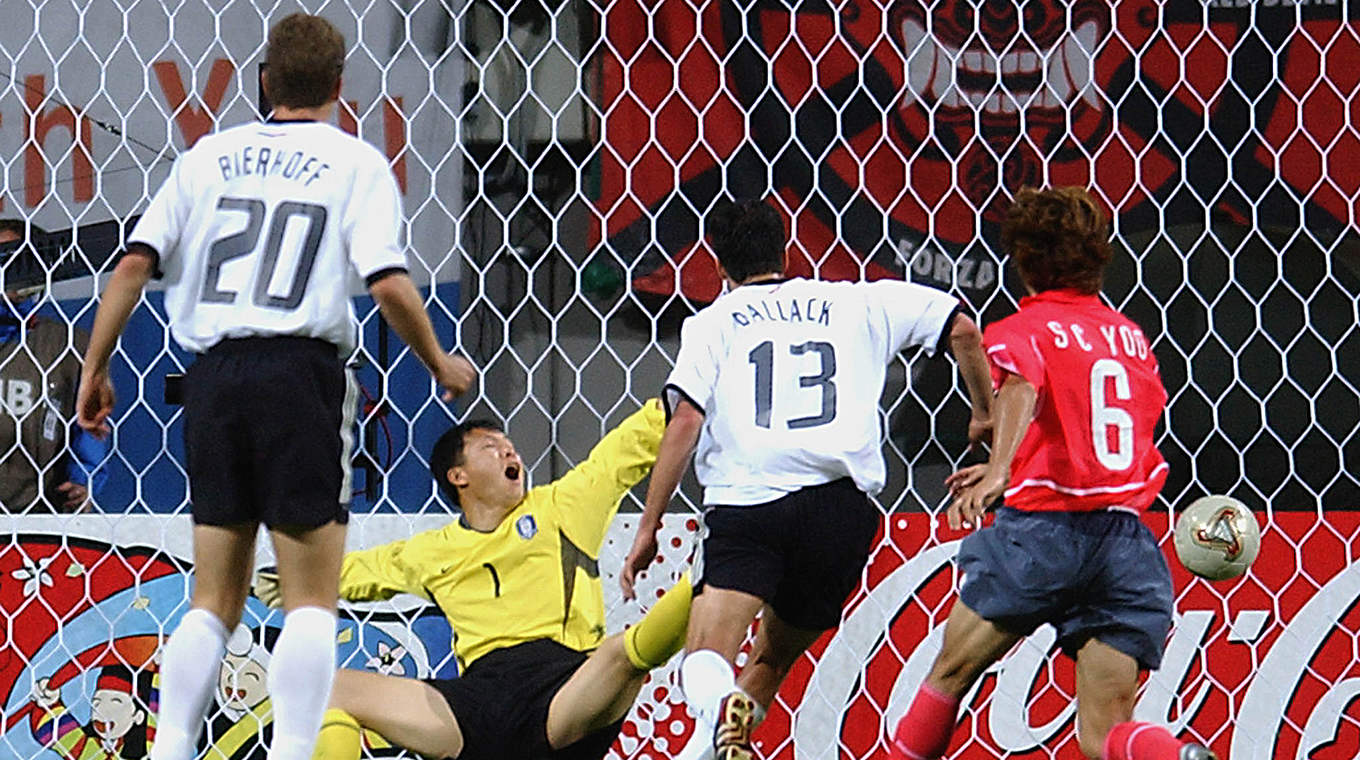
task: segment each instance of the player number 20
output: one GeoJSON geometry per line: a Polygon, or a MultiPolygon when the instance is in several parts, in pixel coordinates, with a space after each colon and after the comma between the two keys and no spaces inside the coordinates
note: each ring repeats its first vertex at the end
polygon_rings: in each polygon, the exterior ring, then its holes
{"type": "MultiPolygon", "coordinates": [[[[833,344],[821,341],[810,341],[789,346],[789,355],[798,356],[814,353],[818,356],[820,364],[819,373],[799,377],[800,388],[820,388],[821,407],[817,415],[790,419],[786,424],[789,429],[809,428],[827,424],[835,419],[837,399],[836,387],[833,380],[836,370],[836,358],[833,344]]],[[[774,343],[765,340],[750,351],[748,361],[755,366],[755,424],[763,428],[770,428],[773,400],[773,381],[774,343]]]]}
{"type": "MultiPolygon", "coordinates": [[[[262,260],[256,270],[256,279],[253,291],[253,303],[257,306],[285,310],[294,310],[301,302],[311,275],[327,219],[327,211],[324,206],[296,201],[286,201],[278,205],[273,211],[265,241],[262,260]],[[270,293],[270,287],[279,262],[281,245],[288,223],[295,217],[300,217],[308,223],[295,269],[287,295],[279,296],[270,293]]],[[[200,299],[204,303],[234,303],[238,293],[218,287],[223,264],[256,251],[268,212],[264,202],[258,199],[222,197],[217,206],[219,212],[245,212],[248,222],[242,231],[217,239],[210,248],[200,299]]]]}
{"type": "Polygon", "coordinates": [[[1129,413],[1123,409],[1109,405],[1106,391],[1107,379],[1114,379],[1114,399],[1120,401],[1129,401],[1131,397],[1129,378],[1125,367],[1115,359],[1103,358],[1093,363],[1090,378],[1091,406],[1091,428],[1094,451],[1098,461],[1109,470],[1126,470],[1133,463],[1133,420],[1129,413]],[[1116,445],[1111,447],[1108,431],[1112,426],[1115,430],[1116,445]]]}

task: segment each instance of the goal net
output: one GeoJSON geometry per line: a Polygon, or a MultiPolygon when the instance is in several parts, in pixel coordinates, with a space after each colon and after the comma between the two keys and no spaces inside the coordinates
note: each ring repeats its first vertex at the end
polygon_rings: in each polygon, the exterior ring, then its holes
{"type": "MultiPolygon", "coordinates": [[[[191,360],[170,341],[160,291],[148,292],[115,356],[113,444],[100,447],[72,433],[75,364],[113,256],[177,156],[205,133],[260,116],[259,68],[269,24],[294,9],[320,13],[338,25],[350,46],[336,122],[388,156],[405,200],[407,255],[441,334],[479,365],[480,384],[454,407],[439,403],[423,370],[359,291],[361,403],[351,544],[367,547],[452,520],[426,470],[429,447],[454,419],[471,412],[503,421],[540,485],[579,463],[599,436],[658,390],[677,348],[679,321],[720,293],[703,219],[723,197],[766,197],[788,220],[791,273],[833,279],[907,278],[955,292],[984,323],[1011,313],[1020,289],[997,244],[1001,211],[1020,186],[1085,185],[1111,210],[1117,255],[1105,293],[1150,336],[1171,401],[1159,444],[1172,466],[1165,492],[1145,520],[1168,549],[1174,512],[1204,493],[1229,493],[1252,507],[1264,529],[1260,560],[1244,579],[1212,584],[1191,577],[1172,559],[1178,610],[1164,665],[1142,685],[1135,713],[1235,759],[1355,757],[1360,751],[1360,560],[1360,246],[1356,234],[1360,141],[1353,104],[1360,86],[1360,10],[1346,0],[1001,0],[532,0],[111,0],[4,0],[0,28],[0,218],[17,220],[0,239],[9,304],[0,318],[0,611],[1,756],[20,758],[142,757],[153,742],[159,647],[185,610],[191,567],[181,420],[171,380],[191,360]],[[69,514],[70,483],[90,491],[83,511],[69,514]]],[[[946,475],[966,457],[966,400],[949,362],[904,355],[893,365],[882,403],[889,471],[880,544],[842,619],[796,666],[755,738],[762,758],[856,760],[885,756],[887,738],[933,658],[960,576],[951,561],[961,535],[938,525],[946,475]]],[[[1072,667],[1043,628],[990,670],[966,700],[950,757],[1076,758],[1072,667]]],[[[262,758],[272,716],[262,677],[282,619],[252,598],[231,643],[203,741],[203,758],[262,758]]],[[[448,623],[420,599],[345,607],[336,640],[345,666],[414,677],[455,674],[448,623]]],[[[630,624],[686,566],[697,521],[697,488],[688,481],[665,523],[661,556],[636,604],[622,601],[616,582],[641,500],[628,496],[600,557],[611,634],[630,624]]],[[[623,758],[676,758],[695,737],[669,667],[651,675],[612,752],[623,758]]]]}

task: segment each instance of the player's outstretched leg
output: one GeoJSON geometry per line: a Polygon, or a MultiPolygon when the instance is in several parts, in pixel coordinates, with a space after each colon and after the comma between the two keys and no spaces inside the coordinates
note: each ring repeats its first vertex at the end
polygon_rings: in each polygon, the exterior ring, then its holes
{"type": "MultiPolygon", "coordinates": [[[[737,680],[737,688],[751,699],[753,708],[746,733],[748,738],[763,721],[780,685],[793,665],[822,632],[792,626],[780,619],[767,604],[763,611],[755,641],[746,664],[737,680]]],[[[682,760],[713,760],[717,757],[714,742],[697,730],[694,737],[681,755],[682,760]]],[[[729,729],[727,739],[738,740],[733,731],[729,729]]],[[[733,726],[740,725],[739,716],[734,716],[733,726]]]]}
{"type": "Polygon", "coordinates": [[[671,589],[667,590],[648,610],[643,619],[623,633],[624,652],[637,670],[645,672],[664,664],[683,647],[686,639],[693,595],[692,581],[687,571],[671,589]]]}
{"type": "Polygon", "coordinates": [[[727,743],[749,741],[749,737],[763,721],[782,681],[804,651],[819,637],[821,632],[791,626],[780,618],[766,604],[747,662],[736,681],[736,689],[750,699],[750,720],[745,722],[740,714],[731,715],[724,736],[714,737],[714,726],[699,726],[676,760],[716,760],[717,754],[715,738],[723,740],[727,743]],[[737,732],[738,728],[744,728],[744,737],[737,732]]]}
{"type": "Polygon", "coordinates": [[[891,755],[894,760],[938,760],[947,749],[956,724],[960,700],[982,673],[1013,646],[1021,637],[1005,631],[978,615],[961,601],[956,601],[947,621],[941,650],[907,712],[898,724],[892,741],[891,755]]]}
{"type": "Polygon", "coordinates": [[[1181,742],[1162,726],[1131,720],[1138,685],[1139,665],[1134,658],[1097,639],[1091,639],[1077,652],[1076,684],[1078,707],[1078,740],[1083,753],[1093,760],[1216,760],[1214,753],[1201,745],[1181,742]]]}
{"type": "Polygon", "coordinates": [[[753,756],[749,742],[751,728],[755,721],[756,705],[752,698],[737,687],[733,665],[751,622],[764,603],[759,597],[745,592],[715,587],[709,584],[693,602],[686,654],[680,669],[681,686],[686,702],[697,717],[697,731],[712,731],[719,760],[742,760],[753,756]]]}
{"type": "Polygon", "coordinates": [[[464,741],[462,732],[445,696],[425,681],[341,668],[336,674],[331,696],[331,709],[326,710],[324,725],[313,756],[316,760],[352,760],[359,757],[362,744],[360,726],[381,735],[382,739],[427,757],[455,757],[462,752],[464,741]]]}
{"type": "MultiPolygon", "coordinates": [[[[687,626],[692,589],[687,575],[653,604],[641,621],[623,634],[608,638],[555,694],[549,706],[545,730],[551,747],[563,748],[621,721],[632,704],[648,671],[665,663],[682,647],[687,626]]],[[[315,751],[314,760],[356,760],[364,743],[374,747],[388,746],[387,742],[433,757],[456,756],[464,744],[463,734],[444,696],[424,682],[343,669],[337,675],[331,703],[315,751]]],[[[600,737],[604,752],[615,737],[600,737]]]]}
{"type": "Polygon", "coordinates": [[[335,644],[337,591],[344,544],[345,524],[331,522],[316,528],[302,529],[275,528],[271,532],[277,560],[281,595],[286,612],[283,627],[273,650],[268,677],[268,686],[274,708],[273,739],[269,752],[269,760],[310,760],[330,697],[336,664],[335,644]]]}
{"type": "Polygon", "coordinates": [[[643,619],[622,634],[608,638],[572,675],[555,694],[550,704],[545,727],[550,746],[562,749],[622,720],[630,709],[648,672],[668,662],[684,644],[693,589],[687,573],[649,608],[643,619]]]}
{"type": "Polygon", "coordinates": [[[229,633],[239,620],[249,586],[257,525],[231,526],[195,525],[194,531],[195,585],[190,611],[185,614],[166,645],[162,656],[157,734],[150,756],[154,760],[188,760],[197,754],[196,746],[213,690],[216,686],[229,633]]]}

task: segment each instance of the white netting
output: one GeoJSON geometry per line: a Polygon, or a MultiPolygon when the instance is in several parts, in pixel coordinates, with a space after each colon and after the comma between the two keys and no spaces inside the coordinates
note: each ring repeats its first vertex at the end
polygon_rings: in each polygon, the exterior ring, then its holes
{"type": "MultiPolygon", "coordinates": [[[[1211,586],[1177,572],[1178,618],[1165,666],[1144,688],[1137,711],[1239,758],[1352,757],[1360,751],[1357,518],[1360,501],[1360,249],[1355,238],[1360,146],[1352,103],[1360,80],[1359,12],[1347,0],[1121,0],[803,0],[477,0],[266,1],[6,0],[0,7],[0,159],[5,177],[2,216],[42,226],[33,254],[10,259],[6,289],[45,285],[37,322],[0,334],[0,401],[25,438],[0,441],[8,543],[0,550],[0,690],[6,690],[0,754],[20,758],[97,756],[101,730],[118,758],[140,757],[144,718],[92,714],[92,694],[124,665],[144,707],[154,701],[155,645],[184,609],[187,509],[178,408],[164,401],[165,379],[188,359],[169,342],[158,292],[136,314],[116,358],[117,432],[109,452],[67,438],[77,347],[123,229],[144,207],[177,154],[210,129],[255,117],[264,32],[291,10],[318,11],[337,24],[350,44],[338,123],[384,150],[404,191],[412,266],[446,342],[456,340],[483,370],[481,386],[461,408],[504,420],[541,484],[581,459],[600,433],[657,390],[676,348],[679,319],[717,293],[718,281],[701,239],[703,217],[722,196],[770,196],[790,221],[793,271],[830,278],[907,277],[954,290],[987,321],[1010,312],[1016,292],[996,245],[1000,213],[1010,192],[1026,184],[1087,184],[1112,208],[1119,253],[1106,292],[1152,336],[1172,402],[1161,445],[1173,467],[1162,509],[1207,492],[1232,493],[1257,510],[1266,527],[1261,561],[1245,580],[1211,586]],[[79,461],[99,463],[89,515],[48,516],[83,476],[79,461]]],[[[797,667],[758,739],[763,756],[823,760],[877,757],[935,650],[957,576],[950,562],[956,537],[932,525],[944,475],[962,457],[966,404],[946,363],[905,358],[895,365],[883,404],[890,429],[886,536],[841,627],[797,667]]],[[[353,543],[368,546],[447,519],[423,459],[452,414],[431,397],[424,373],[359,297],[365,325],[360,376],[367,389],[353,543]]],[[[1074,757],[1071,663],[1048,655],[1043,631],[982,680],[955,738],[956,756],[1074,757]]],[[[420,676],[448,667],[448,628],[426,609],[413,605],[352,610],[337,639],[352,666],[420,676]]],[[[262,757],[254,728],[269,721],[262,692],[241,686],[266,659],[278,622],[253,601],[212,721],[209,757],[262,757]]],[[[692,730],[665,671],[653,676],[615,751],[627,757],[674,757],[692,730]]],[[[669,530],[650,594],[685,563],[694,490],[690,482],[669,530]]],[[[602,555],[612,632],[641,612],[616,596],[614,575],[632,531],[625,514],[602,555]]],[[[1146,518],[1158,535],[1169,535],[1166,513],[1146,518]]]]}

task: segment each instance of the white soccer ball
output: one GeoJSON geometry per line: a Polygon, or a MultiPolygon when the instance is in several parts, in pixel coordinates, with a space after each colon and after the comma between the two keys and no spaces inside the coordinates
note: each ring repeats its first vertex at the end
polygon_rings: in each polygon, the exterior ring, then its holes
{"type": "Polygon", "coordinates": [[[1260,546],[1260,529],[1252,512],[1237,499],[1220,495],[1210,495],[1198,499],[1181,512],[1175,524],[1174,546],[1181,564],[1194,574],[1210,580],[1226,580],[1243,574],[1256,559],[1260,546]]]}

